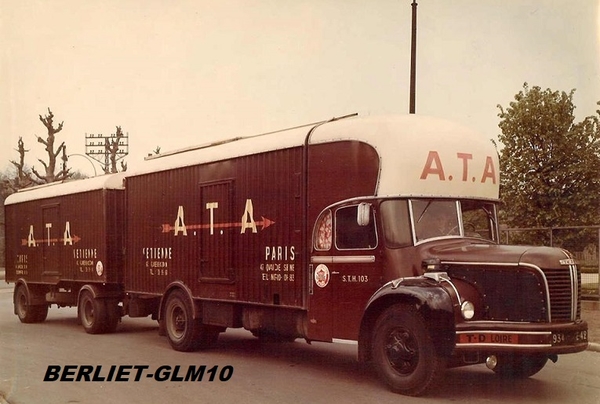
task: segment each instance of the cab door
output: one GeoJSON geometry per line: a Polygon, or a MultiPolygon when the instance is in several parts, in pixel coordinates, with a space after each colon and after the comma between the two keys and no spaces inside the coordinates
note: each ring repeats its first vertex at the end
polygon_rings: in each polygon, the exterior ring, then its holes
{"type": "Polygon", "coordinates": [[[317,222],[313,236],[313,248],[311,256],[312,280],[309,310],[309,330],[320,336],[322,340],[342,339],[357,340],[364,308],[368,300],[381,285],[381,268],[377,258],[379,245],[375,219],[375,212],[370,205],[356,203],[323,212],[317,222]]]}

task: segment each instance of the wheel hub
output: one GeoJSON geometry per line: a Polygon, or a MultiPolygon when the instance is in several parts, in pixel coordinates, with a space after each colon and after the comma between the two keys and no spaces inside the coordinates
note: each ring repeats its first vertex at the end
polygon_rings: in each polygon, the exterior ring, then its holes
{"type": "Polygon", "coordinates": [[[392,367],[401,374],[409,374],[413,372],[418,362],[418,351],[415,340],[408,330],[402,329],[395,329],[390,332],[386,346],[386,355],[392,367]]]}

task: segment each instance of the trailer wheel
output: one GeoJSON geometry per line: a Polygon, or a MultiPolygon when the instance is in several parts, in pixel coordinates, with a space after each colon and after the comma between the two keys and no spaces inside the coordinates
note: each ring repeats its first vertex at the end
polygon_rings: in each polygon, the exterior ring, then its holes
{"type": "Polygon", "coordinates": [[[192,351],[198,349],[201,342],[200,337],[202,325],[199,321],[193,319],[193,312],[191,303],[185,294],[180,290],[176,290],[169,294],[165,307],[164,318],[166,333],[172,348],[178,351],[192,351]]]}
{"type": "Polygon", "coordinates": [[[542,370],[549,358],[545,355],[519,355],[505,354],[498,356],[498,362],[493,371],[499,376],[505,378],[523,379],[532,376],[542,370]]]}
{"type": "Polygon", "coordinates": [[[81,293],[78,305],[78,317],[85,331],[90,334],[100,334],[106,332],[107,311],[104,300],[99,299],[95,299],[90,291],[85,290],[81,293]]]}
{"type": "Polygon", "coordinates": [[[22,323],[37,323],[42,322],[46,319],[48,311],[48,305],[30,305],[31,300],[27,288],[21,284],[15,287],[14,296],[14,302],[15,312],[22,323]]]}
{"type": "Polygon", "coordinates": [[[432,338],[421,315],[411,306],[398,304],[390,307],[383,312],[377,321],[374,330],[372,350],[372,355],[376,369],[379,375],[394,392],[414,396],[422,394],[431,387],[445,369],[446,360],[437,354],[432,338]]]}

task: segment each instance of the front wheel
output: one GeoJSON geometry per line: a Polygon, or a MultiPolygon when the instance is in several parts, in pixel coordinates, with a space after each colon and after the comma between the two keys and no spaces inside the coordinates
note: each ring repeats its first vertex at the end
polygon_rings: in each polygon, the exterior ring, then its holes
{"type": "Polygon", "coordinates": [[[414,396],[421,395],[429,389],[445,369],[446,360],[437,354],[431,335],[421,315],[411,306],[399,304],[390,307],[383,312],[376,322],[372,342],[372,355],[378,374],[394,392],[414,396]]]}
{"type": "Polygon", "coordinates": [[[493,371],[502,378],[510,378],[523,379],[532,376],[542,370],[549,358],[545,355],[524,355],[504,354],[498,356],[498,362],[493,371]]]}

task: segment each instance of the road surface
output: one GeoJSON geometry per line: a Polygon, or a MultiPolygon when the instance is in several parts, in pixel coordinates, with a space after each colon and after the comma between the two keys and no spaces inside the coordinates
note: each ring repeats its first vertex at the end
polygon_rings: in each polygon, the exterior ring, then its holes
{"type": "Polygon", "coordinates": [[[87,335],[77,323],[75,308],[50,309],[48,319],[43,324],[21,324],[12,311],[12,286],[0,281],[0,392],[10,404],[98,403],[117,402],[133,404],[177,402],[266,404],[273,403],[348,403],[437,403],[441,401],[475,403],[520,403],[527,402],[596,404],[600,402],[600,353],[591,352],[562,356],[556,364],[550,364],[537,375],[527,380],[512,381],[499,379],[482,365],[447,371],[441,384],[425,398],[402,397],[388,391],[368,368],[360,367],[356,360],[356,347],[352,345],[316,343],[309,345],[300,340],[285,344],[262,344],[244,330],[230,330],[222,334],[216,347],[208,351],[189,353],[173,352],[165,338],[158,335],[156,321],[124,318],[116,333],[108,335],[87,335]],[[188,371],[195,381],[185,381],[188,371]]]}

